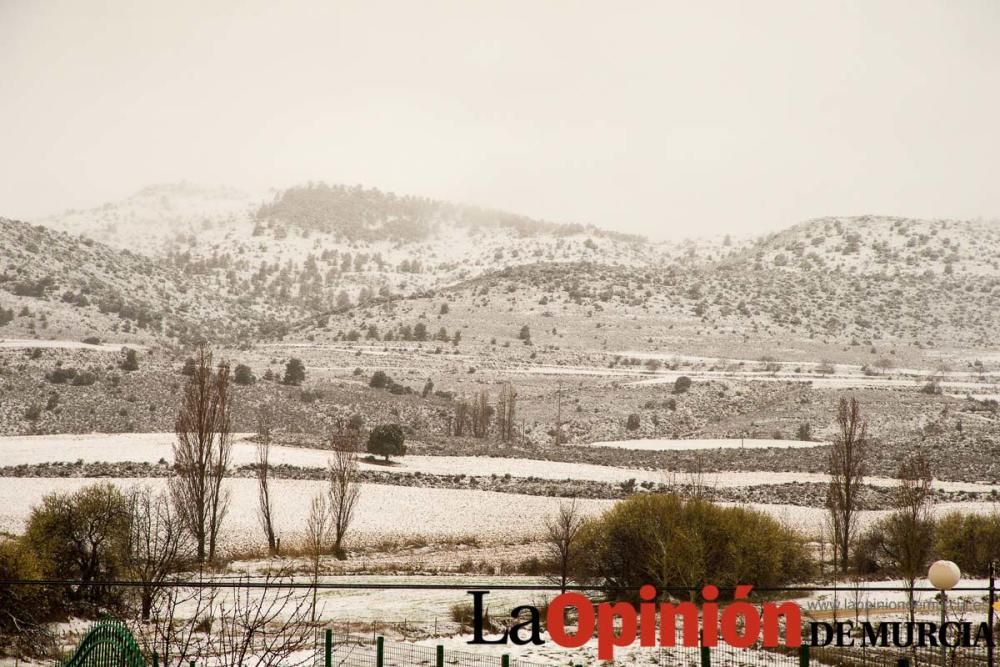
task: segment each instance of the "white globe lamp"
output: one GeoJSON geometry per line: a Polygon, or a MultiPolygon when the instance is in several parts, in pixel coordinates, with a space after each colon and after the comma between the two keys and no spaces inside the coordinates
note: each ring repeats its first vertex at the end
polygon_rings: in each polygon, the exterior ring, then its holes
{"type": "Polygon", "coordinates": [[[928,572],[928,578],[932,586],[941,591],[946,591],[955,587],[961,579],[961,573],[959,568],[954,562],[946,560],[938,560],[931,565],[928,572]]]}
{"type": "MultiPolygon", "coordinates": [[[[933,587],[940,591],[941,605],[941,628],[945,626],[947,615],[947,591],[953,589],[959,582],[961,578],[960,568],[954,562],[946,560],[938,560],[931,565],[928,572],[928,579],[933,587]]],[[[942,645],[942,664],[945,664],[947,656],[947,647],[942,645]]]]}

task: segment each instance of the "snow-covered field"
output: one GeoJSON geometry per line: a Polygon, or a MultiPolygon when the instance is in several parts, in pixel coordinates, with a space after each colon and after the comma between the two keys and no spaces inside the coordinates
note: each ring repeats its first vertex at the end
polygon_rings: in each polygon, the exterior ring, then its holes
{"type": "Polygon", "coordinates": [[[135,349],[146,349],[146,346],[129,343],[125,344],[108,343],[92,344],[71,340],[12,339],[0,339],[0,349],[30,349],[34,348],[57,349],[76,349],[103,352],[116,353],[121,351],[122,347],[129,347],[135,349]]]}
{"type": "MultiPolygon", "coordinates": [[[[684,484],[687,473],[517,458],[456,456],[411,456],[397,458],[391,466],[361,462],[362,469],[396,473],[485,476],[491,475],[554,480],[570,479],[618,483],[633,479],[639,482],[684,484]]],[[[147,433],[143,434],[103,434],[0,437],[0,465],[11,466],[58,462],[142,462],[154,464],[162,460],[171,463],[174,433],[147,433]]],[[[725,488],[775,484],[828,482],[828,476],[821,473],[724,471],[702,474],[699,481],[710,487],[725,488]]],[[[329,451],[296,447],[272,446],[270,463],[319,468],[327,467],[329,451]]],[[[256,460],[256,444],[243,440],[248,434],[236,435],[230,463],[235,466],[251,464],[256,460]]],[[[934,487],[947,491],[981,492],[1000,491],[1000,485],[935,481],[934,487]]],[[[664,448],[684,449],[684,444],[733,443],[739,444],[739,440],[640,440],[623,442],[662,444],[664,448]]],[[[881,477],[865,477],[865,484],[889,487],[898,485],[897,479],[881,477]]],[[[794,443],[798,441],[747,440],[748,443],[794,443]]],[[[617,446],[620,442],[596,443],[592,446],[617,446]]],[[[812,447],[819,443],[803,443],[812,447]]]]}
{"type": "MultiPolygon", "coordinates": [[[[362,540],[424,536],[431,538],[450,538],[474,536],[485,542],[510,542],[539,532],[539,518],[553,513],[563,500],[558,498],[458,489],[445,489],[364,484],[354,526],[362,540]]],[[[0,483],[0,531],[20,533],[32,507],[47,493],[73,491],[99,480],[80,478],[1,478],[0,483]]],[[[224,530],[223,541],[228,547],[241,549],[260,545],[261,540],[257,517],[257,492],[255,479],[232,479],[225,483],[231,494],[230,510],[224,530]]],[[[280,480],[273,481],[274,507],[280,535],[294,542],[302,536],[311,498],[326,489],[324,481],[280,480]]],[[[824,509],[778,504],[750,504],[809,536],[817,533],[824,524],[824,509]]],[[[965,502],[937,504],[933,510],[938,513],[954,510],[983,513],[997,511],[997,504],[965,502]]],[[[116,479],[115,483],[123,486],[146,485],[154,489],[165,489],[166,479],[116,479]]],[[[614,500],[579,500],[578,505],[588,514],[596,514],[610,507],[614,500]]],[[[885,511],[860,512],[862,525],[885,515],[885,511]]]]}
{"type": "MultiPolygon", "coordinates": [[[[357,538],[362,541],[421,536],[442,539],[474,536],[482,542],[509,543],[539,531],[539,518],[552,514],[564,500],[556,498],[470,490],[429,488],[363,484],[354,524],[357,538]]],[[[54,492],[70,492],[101,480],[77,478],[0,478],[0,532],[21,533],[32,508],[46,494],[54,492]]],[[[264,546],[257,516],[257,487],[254,479],[233,479],[224,482],[231,495],[229,512],[223,526],[222,543],[228,549],[243,549],[264,546]]],[[[273,510],[280,538],[295,543],[303,534],[313,495],[326,492],[325,481],[279,480],[272,481],[273,510]]],[[[111,481],[126,488],[142,484],[159,491],[167,487],[165,478],[150,479],[117,479],[111,481]]],[[[612,505],[613,501],[580,500],[577,505],[588,515],[599,513],[612,505]]]]}
{"type": "Polygon", "coordinates": [[[707,449],[750,449],[773,448],[804,448],[821,446],[829,443],[794,440],[758,439],[636,439],[634,440],[608,441],[590,443],[586,446],[603,447],[649,451],[681,451],[707,449]]]}
{"type": "MultiPolygon", "coordinates": [[[[828,517],[826,509],[783,504],[771,504],[749,503],[740,506],[750,507],[769,514],[784,524],[797,530],[810,538],[818,537],[823,531],[825,522],[828,517]]],[[[970,502],[950,502],[933,505],[932,511],[937,517],[952,511],[974,514],[987,514],[1000,511],[1000,503],[970,502]]],[[[889,514],[889,510],[868,510],[858,512],[858,529],[862,530],[875,521],[889,514]]],[[[734,506],[736,503],[718,503],[722,505],[734,506]]]]}

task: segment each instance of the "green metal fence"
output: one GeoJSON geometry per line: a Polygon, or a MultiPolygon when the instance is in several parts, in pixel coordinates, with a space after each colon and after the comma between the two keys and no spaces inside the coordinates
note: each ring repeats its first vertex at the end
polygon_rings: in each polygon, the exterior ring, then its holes
{"type": "MultiPolygon", "coordinates": [[[[989,667],[985,650],[965,649],[943,651],[934,648],[906,649],[879,648],[864,650],[802,646],[796,649],[737,648],[722,644],[714,647],[678,647],[641,649],[655,665],[667,667],[989,667]]],[[[328,629],[318,634],[313,667],[546,667],[538,663],[517,659],[509,655],[499,655],[447,649],[443,646],[386,641],[383,637],[328,629]]],[[[160,667],[154,653],[147,661],[124,623],[105,618],[92,626],[71,657],[57,664],[61,667],[160,667]]],[[[567,657],[565,665],[573,665],[567,657]]],[[[196,667],[192,660],[188,667],[196,667]]]]}
{"type": "Polygon", "coordinates": [[[336,632],[330,628],[321,634],[316,653],[315,667],[406,667],[411,666],[444,667],[451,665],[466,667],[546,667],[540,664],[517,659],[507,655],[497,656],[488,654],[445,649],[442,645],[433,646],[401,642],[390,642],[381,637],[336,632]]]}
{"type": "MultiPolygon", "coordinates": [[[[314,667],[407,667],[411,666],[438,667],[456,666],[463,667],[544,667],[540,664],[508,656],[447,649],[441,645],[436,646],[387,641],[384,637],[343,632],[327,629],[318,638],[314,667]]],[[[805,667],[821,664],[810,660],[809,646],[804,646],[796,650],[776,651],[756,647],[744,649],[721,645],[713,648],[685,647],[642,649],[656,665],[674,667],[711,667],[715,665],[726,667],[805,667]]],[[[567,657],[566,664],[573,665],[567,657]]]]}
{"type": "Polygon", "coordinates": [[[60,667],[145,667],[146,662],[132,634],[122,622],[111,619],[103,619],[92,626],[71,657],[59,663],[60,667]]]}
{"type": "MultiPolygon", "coordinates": [[[[944,654],[938,649],[896,650],[889,648],[876,648],[863,651],[839,648],[816,648],[806,645],[796,648],[764,648],[760,646],[741,648],[721,644],[714,647],[681,647],[641,649],[651,663],[663,667],[988,667],[986,653],[978,650],[957,650],[944,654]]],[[[543,667],[538,663],[517,659],[508,655],[494,655],[446,649],[441,646],[386,641],[383,637],[340,632],[328,629],[321,634],[318,640],[314,667],[448,667],[543,667]]],[[[581,664],[598,664],[597,660],[573,663],[568,656],[563,665],[574,667],[581,664]]]]}

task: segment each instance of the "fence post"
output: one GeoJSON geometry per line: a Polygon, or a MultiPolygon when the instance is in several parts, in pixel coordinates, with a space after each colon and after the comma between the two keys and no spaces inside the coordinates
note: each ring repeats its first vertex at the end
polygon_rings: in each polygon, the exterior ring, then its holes
{"type": "Polygon", "coordinates": [[[910,663],[908,658],[902,657],[904,658],[899,658],[897,665],[897,667],[910,667],[910,663]]]}
{"type": "Polygon", "coordinates": [[[158,654],[155,650],[152,655],[152,667],[159,667],[159,658],[158,654]]]}
{"type": "Polygon", "coordinates": [[[324,667],[332,667],[332,629],[325,629],[325,639],[324,662],[324,667]]]}
{"type": "Polygon", "coordinates": [[[700,649],[701,667],[711,667],[710,648],[706,646],[702,646],[700,649]]]}
{"type": "Polygon", "coordinates": [[[436,648],[436,663],[437,667],[444,667],[444,646],[439,644],[436,648]]]}
{"type": "Polygon", "coordinates": [[[376,638],[376,667],[384,667],[384,638],[380,636],[376,638]]]}
{"type": "Polygon", "coordinates": [[[509,654],[503,654],[501,657],[501,667],[510,667],[510,658],[509,654]]]}
{"type": "Polygon", "coordinates": [[[799,667],[809,667],[810,661],[810,653],[808,644],[801,644],[799,654],[799,667]]]}

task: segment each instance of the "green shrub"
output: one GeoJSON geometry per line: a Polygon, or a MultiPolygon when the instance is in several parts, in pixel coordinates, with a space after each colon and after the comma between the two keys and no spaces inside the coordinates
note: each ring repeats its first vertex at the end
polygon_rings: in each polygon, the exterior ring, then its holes
{"type": "Polygon", "coordinates": [[[76,377],[78,371],[74,368],[65,368],[59,367],[46,374],[46,379],[53,384],[64,384],[76,377]]]}
{"type": "Polygon", "coordinates": [[[256,378],[249,366],[243,364],[239,364],[235,367],[233,380],[236,385],[251,385],[256,382],[256,378]]]}
{"type": "Polygon", "coordinates": [[[286,364],[284,376],[282,382],[287,385],[299,385],[304,381],[306,376],[304,363],[298,358],[291,358],[286,364]]]}
{"type": "MultiPolygon", "coordinates": [[[[45,629],[44,624],[58,604],[58,590],[37,586],[0,586],[0,640],[0,656],[43,656],[50,647],[49,636],[45,629]]],[[[0,580],[42,579],[45,575],[36,556],[22,540],[0,537],[0,580]]]]}
{"type": "Polygon", "coordinates": [[[986,515],[951,512],[938,519],[936,533],[937,537],[935,546],[936,558],[950,560],[956,563],[964,574],[983,576],[988,572],[989,562],[1000,560],[1000,511],[986,515]]]}
{"type": "MultiPolygon", "coordinates": [[[[32,509],[24,536],[24,543],[37,557],[44,576],[90,582],[116,579],[123,571],[123,561],[127,543],[129,522],[129,506],[126,497],[117,486],[106,482],[84,487],[73,493],[55,493],[44,496],[40,505],[32,509]]],[[[82,604],[90,605],[113,606],[119,601],[116,593],[107,587],[85,583],[65,590],[67,603],[71,606],[82,604]]]]}
{"type": "Polygon", "coordinates": [[[139,369],[138,354],[135,349],[127,348],[123,348],[120,366],[121,370],[129,372],[137,371],[139,369]]]}
{"type": "Polygon", "coordinates": [[[740,507],[724,507],[699,499],[685,499],[671,494],[638,494],[620,502],[599,518],[589,520],[581,529],[577,578],[606,588],[635,587],[650,583],[660,589],[675,587],[699,589],[710,582],[724,589],[743,583],[759,587],[776,587],[807,580],[813,572],[813,565],[801,536],[762,512],[740,507]]]}
{"type": "Polygon", "coordinates": [[[95,383],[97,379],[96,375],[92,372],[88,371],[81,371],[74,377],[71,383],[74,386],[89,386],[95,383]]]}

